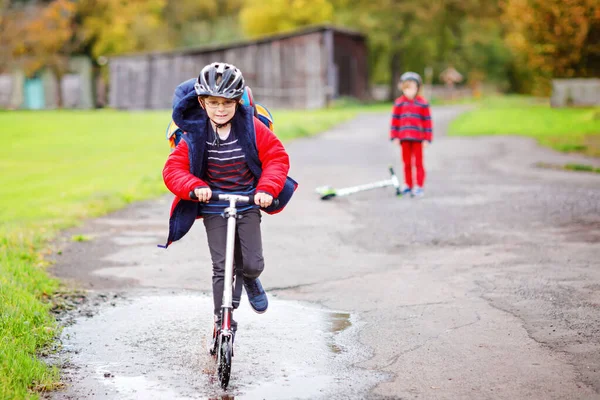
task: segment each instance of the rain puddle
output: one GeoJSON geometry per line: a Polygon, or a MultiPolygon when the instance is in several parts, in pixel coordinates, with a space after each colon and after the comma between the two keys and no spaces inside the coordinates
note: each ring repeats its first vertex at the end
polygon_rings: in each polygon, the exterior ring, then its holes
{"type": "Polygon", "coordinates": [[[231,381],[227,391],[221,390],[216,378],[214,359],[208,355],[207,345],[211,331],[212,299],[206,295],[176,294],[141,295],[114,307],[102,307],[94,318],[81,318],[73,325],[65,328],[62,337],[64,356],[70,366],[63,371],[68,390],[53,394],[53,399],[91,398],[124,399],[243,399],[286,398],[312,399],[338,397],[362,397],[383,377],[373,372],[351,366],[370,357],[368,350],[358,343],[357,335],[360,323],[355,317],[347,313],[333,312],[298,302],[281,300],[271,296],[268,312],[262,315],[254,314],[245,301],[233,315],[239,325],[236,338],[231,381]]]}

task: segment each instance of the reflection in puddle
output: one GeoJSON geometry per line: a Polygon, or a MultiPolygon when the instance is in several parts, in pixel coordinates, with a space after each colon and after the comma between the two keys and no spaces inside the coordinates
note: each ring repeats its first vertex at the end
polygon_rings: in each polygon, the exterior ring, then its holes
{"type": "Polygon", "coordinates": [[[335,334],[336,334],[350,327],[352,324],[350,320],[350,314],[348,313],[332,312],[334,313],[328,313],[329,320],[331,324],[331,332],[334,334],[331,338],[328,343],[329,349],[334,353],[339,354],[344,350],[336,342],[335,334]]]}
{"type": "Polygon", "coordinates": [[[349,328],[352,324],[350,320],[350,313],[341,313],[330,313],[330,317],[332,324],[332,332],[336,333],[349,328]]]}

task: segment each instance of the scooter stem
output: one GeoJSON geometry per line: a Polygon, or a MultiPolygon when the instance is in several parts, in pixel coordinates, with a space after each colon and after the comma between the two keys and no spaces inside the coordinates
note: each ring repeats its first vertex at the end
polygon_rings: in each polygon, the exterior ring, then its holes
{"type": "Polygon", "coordinates": [[[235,239],[237,214],[236,203],[236,199],[232,197],[229,200],[229,207],[224,210],[225,214],[227,217],[227,230],[226,251],[225,266],[224,287],[222,307],[225,308],[233,308],[233,292],[232,288],[235,239]]]}

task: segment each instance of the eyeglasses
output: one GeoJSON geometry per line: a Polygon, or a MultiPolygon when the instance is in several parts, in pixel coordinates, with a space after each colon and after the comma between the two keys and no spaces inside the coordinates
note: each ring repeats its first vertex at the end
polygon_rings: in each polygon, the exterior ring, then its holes
{"type": "Polygon", "coordinates": [[[226,100],[222,102],[217,101],[213,100],[205,100],[204,102],[207,108],[215,109],[217,108],[221,105],[225,108],[230,108],[234,107],[237,103],[237,101],[233,100],[226,100]]]}

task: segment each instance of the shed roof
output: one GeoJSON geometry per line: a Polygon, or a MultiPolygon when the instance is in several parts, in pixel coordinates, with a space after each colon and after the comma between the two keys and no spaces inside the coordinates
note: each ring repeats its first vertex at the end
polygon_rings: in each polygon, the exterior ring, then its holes
{"type": "Polygon", "coordinates": [[[177,49],[162,51],[154,51],[131,53],[123,54],[109,57],[113,59],[135,57],[141,56],[164,55],[194,54],[201,53],[219,51],[259,44],[267,43],[285,39],[307,35],[319,32],[328,31],[352,37],[361,40],[366,39],[365,35],[357,31],[332,25],[324,24],[326,25],[317,25],[293,31],[264,36],[255,39],[235,41],[234,42],[214,44],[202,46],[181,48],[177,49]]]}

